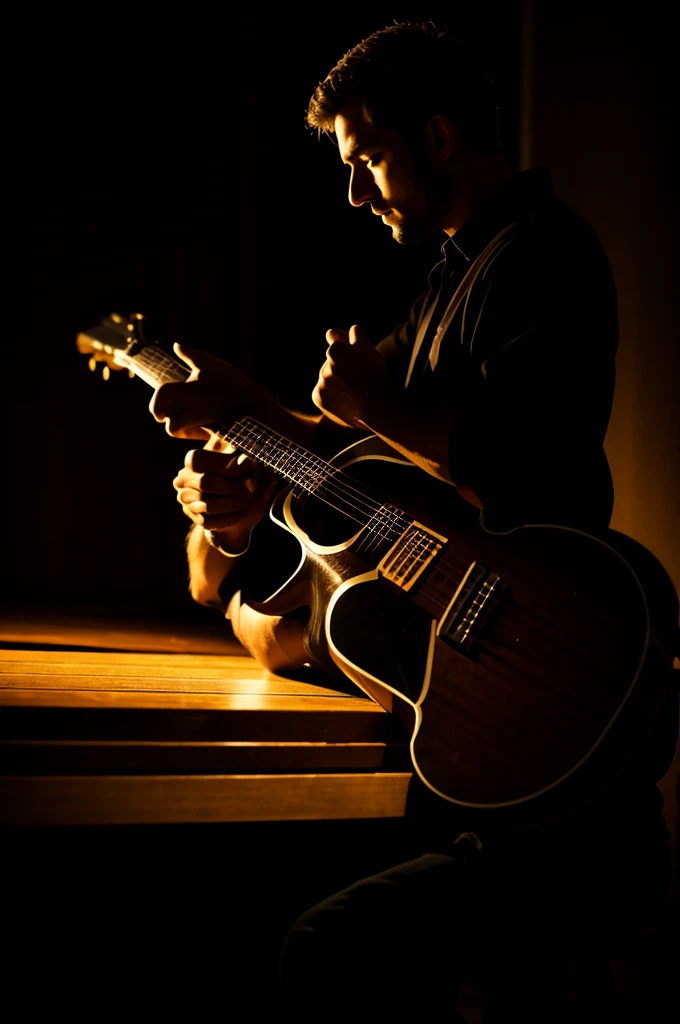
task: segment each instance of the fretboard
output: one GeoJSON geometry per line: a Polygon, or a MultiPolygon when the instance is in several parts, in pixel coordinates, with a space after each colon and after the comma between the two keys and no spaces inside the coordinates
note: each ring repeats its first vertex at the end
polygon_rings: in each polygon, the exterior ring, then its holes
{"type": "Polygon", "coordinates": [[[398,508],[384,503],[381,498],[334,466],[251,417],[245,417],[218,432],[234,447],[269,467],[300,490],[313,495],[364,526],[368,525],[372,532],[390,543],[403,533],[412,520],[398,508]]]}
{"type": "MultiPolygon", "coordinates": [[[[370,525],[371,532],[390,544],[405,531],[413,520],[396,507],[383,503],[378,495],[365,488],[331,464],[251,417],[246,416],[233,423],[222,426],[216,431],[234,449],[252,457],[295,486],[298,491],[312,494],[363,526],[370,525]]],[[[146,347],[134,356],[119,354],[116,359],[155,389],[164,383],[185,381],[190,373],[185,366],[155,345],[146,347]]]]}
{"type": "Polygon", "coordinates": [[[187,367],[166,353],[157,346],[152,345],[144,348],[137,355],[130,356],[121,352],[116,354],[116,361],[121,365],[126,366],[149,385],[156,388],[165,383],[185,382],[190,373],[187,367]]]}

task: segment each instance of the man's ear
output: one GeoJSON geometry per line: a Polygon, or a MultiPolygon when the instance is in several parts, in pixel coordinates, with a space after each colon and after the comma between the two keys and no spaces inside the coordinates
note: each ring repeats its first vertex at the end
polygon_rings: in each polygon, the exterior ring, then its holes
{"type": "Polygon", "coordinates": [[[454,154],[456,146],[456,132],[454,126],[446,115],[436,115],[429,120],[425,130],[425,145],[427,153],[433,163],[440,165],[450,162],[454,154]]]}

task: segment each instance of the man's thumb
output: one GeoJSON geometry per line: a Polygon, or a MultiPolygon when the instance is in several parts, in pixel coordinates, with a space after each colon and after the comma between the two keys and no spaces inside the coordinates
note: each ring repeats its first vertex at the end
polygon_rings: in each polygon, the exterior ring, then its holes
{"type": "Polygon", "coordinates": [[[197,370],[206,366],[211,357],[208,353],[184,344],[174,343],[173,348],[174,352],[193,370],[197,370]]]}

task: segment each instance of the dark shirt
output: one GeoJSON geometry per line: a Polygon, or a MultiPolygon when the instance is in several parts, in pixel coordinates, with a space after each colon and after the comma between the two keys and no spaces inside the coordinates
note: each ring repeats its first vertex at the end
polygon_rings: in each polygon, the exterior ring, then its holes
{"type": "Polygon", "coordinates": [[[414,302],[408,319],[379,344],[393,376],[418,395],[461,411],[450,439],[450,473],[455,483],[471,485],[483,502],[486,526],[500,529],[523,523],[556,523],[596,530],[608,526],[613,506],[612,481],[603,445],[612,405],[618,332],[616,293],[609,262],[592,227],[556,197],[547,170],[540,168],[516,174],[497,194],[442,246],[443,260],[432,269],[426,291],[414,302]]]}
{"type": "MultiPolygon", "coordinates": [[[[527,523],[555,523],[598,532],[609,526],[613,503],[612,479],[603,446],[612,405],[618,332],[616,291],[608,259],[592,227],[555,196],[548,171],[540,168],[518,174],[442,246],[443,259],[430,272],[427,288],[412,305],[409,318],[379,343],[392,377],[421,398],[453,407],[460,412],[450,438],[450,472],[454,483],[470,485],[483,500],[485,525],[494,530],[527,523]]],[[[638,805],[658,816],[660,795],[653,784],[668,770],[677,737],[677,697],[671,693],[658,726],[619,791],[626,819],[641,820],[633,810],[632,789],[639,786],[638,805]]],[[[325,457],[350,443],[352,431],[320,427],[314,448],[325,457]]],[[[232,593],[240,572],[231,573],[221,590],[225,600],[232,593]]],[[[246,560],[250,573],[257,570],[257,557],[246,560]]]]}
{"type": "MultiPolygon", "coordinates": [[[[449,440],[450,473],[454,483],[470,485],[483,501],[485,526],[500,530],[527,523],[556,523],[598,532],[608,528],[613,506],[612,480],[603,445],[611,411],[614,389],[618,326],[616,290],[608,259],[592,227],[555,196],[548,170],[539,168],[518,174],[442,246],[443,259],[430,272],[427,288],[412,305],[408,319],[379,343],[393,378],[419,397],[453,407],[460,412],[449,440]]],[[[659,814],[660,795],[654,784],[669,769],[677,737],[677,696],[671,692],[654,730],[620,785],[607,795],[611,811],[621,799],[624,819],[640,821],[640,814],[659,814]]],[[[595,805],[594,816],[602,815],[602,802],[595,805]]]]}

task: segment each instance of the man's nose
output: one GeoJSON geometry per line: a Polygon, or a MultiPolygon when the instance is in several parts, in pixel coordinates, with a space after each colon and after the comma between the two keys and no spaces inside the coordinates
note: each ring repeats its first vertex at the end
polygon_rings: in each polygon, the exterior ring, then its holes
{"type": "Polygon", "coordinates": [[[370,173],[362,168],[358,167],[352,169],[350,180],[348,198],[351,205],[358,207],[370,201],[378,196],[379,192],[370,173]]]}

